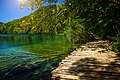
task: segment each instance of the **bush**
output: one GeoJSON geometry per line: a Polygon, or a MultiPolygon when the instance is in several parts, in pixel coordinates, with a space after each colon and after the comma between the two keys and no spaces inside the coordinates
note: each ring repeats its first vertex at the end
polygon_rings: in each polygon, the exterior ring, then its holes
{"type": "Polygon", "coordinates": [[[117,52],[120,52],[120,33],[119,33],[116,38],[117,41],[115,42],[114,43],[112,47],[113,50],[117,52]]]}

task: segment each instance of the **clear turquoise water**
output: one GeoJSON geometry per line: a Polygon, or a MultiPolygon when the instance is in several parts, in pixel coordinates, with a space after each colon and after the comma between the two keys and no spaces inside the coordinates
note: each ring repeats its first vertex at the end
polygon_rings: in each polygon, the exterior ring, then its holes
{"type": "Polygon", "coordinates": [[[69,41],[65,36],[57,35],[26,35],[28,34],[22,35],[16,35],[0,34],[0,80],[36,80],[41,80],[39,79],[46,80],[46,79],[49,80],[50,78],[50,73],[58,64],[64,57],[68,55],[69,51],[73,50],[76,46],[69,41]]]}

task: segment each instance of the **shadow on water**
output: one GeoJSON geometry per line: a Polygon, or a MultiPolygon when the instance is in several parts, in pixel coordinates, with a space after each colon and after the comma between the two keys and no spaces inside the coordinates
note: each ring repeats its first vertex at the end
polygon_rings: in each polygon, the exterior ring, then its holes
{"type": "Polygon", "coordinates": [[[45,36],[31,36],[33,35],[29,36],[23,36],[25,35],[21,36],[23,35],[19,36],[9,36],[5,35],[7,36],[0,36],[0,45],[4,47],[0,47],[1,50],[13,47],[19,47],[25,45],[27,46],[28,44],[28,46],[34,44],[38,43],[40,39],[41,43],[42,42],[46,39],[46,41],[48,37],[48,39],[51,37],[45,36]],[[37,42],[36,40],[37,38],[37,42]],[[3,43],[4,43],[4,44],[3,45],[3,43]]]}
{"type": "Polygon", "coordinates": [[[120,80],[120,64],[118,64],[118,62],[120,63],[120,54],[118,54],[115,58],[113,62],[111,62],[108,64],[99,62],[96,58],[93,57],[83,58],[78,61],[72,64],[75,65],[76,65],[76,67],[72,67],[69,69],[69,73],[72,75],[77,76],[79,76],[79,79],[82,80],[120,80]]]}
{"type": "Polygon", "coordinates": [[[58,62],[54,62],[44,61],[42,62],[36,63],[27,65],[23,64],[25,65],[22,65],[14,67],[10,67],[6,72],[6,73],[0,76],[0,80],[50,80],[51,74],[50,74],[53,69],[58,65],[58,62]]]}

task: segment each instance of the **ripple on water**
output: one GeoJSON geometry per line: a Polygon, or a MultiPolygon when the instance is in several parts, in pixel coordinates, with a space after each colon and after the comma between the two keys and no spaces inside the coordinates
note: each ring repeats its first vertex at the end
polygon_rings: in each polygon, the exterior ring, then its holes
{"type": "Polygon", "coordinates": [[[32,35],[26,36],[28,35],[24,36],[20,35],[21,36],[9,35],[4,35],[0,36],[0,79],[1,80],[4,76],[7,78],[2,80],[7,80],[11,78],[11,80],[15,79],[14,78],[18,80],[27,80],[25,79],[34,80],[39,80],[41,77],[41,80],[48,80],[47,78],[50,71],[54,69],[58,64],[58,62],[66,56],[66,51],[70,50],[68,49],[76,48],[63,36],[47,35],[43,35],[35,36],[37,35],[31,36],[32,35]],[[20,75],[16,73],[21,73],[20,75]],[[1,77],[2,74],[3,77],[1,77]],[[24,73],[25,72],[27,73],[24,73]],[[10,76],[12,77],[9,77],[10,76]],[[42,79],[43,78],[45,79],[42,79]]]}

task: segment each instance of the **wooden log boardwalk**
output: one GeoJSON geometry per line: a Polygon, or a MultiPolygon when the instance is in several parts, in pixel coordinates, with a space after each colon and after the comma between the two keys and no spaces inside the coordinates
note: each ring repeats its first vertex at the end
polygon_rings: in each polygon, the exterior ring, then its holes
{"type": "Polygon", "coordinates": [[[74,51],[67,57],[63,60],[62,61],[56,69],[52,71],[52,80],[120,80],[120,54],[109,50],[109,47],[110,45],[108,41],[104,41],[100,40],[98,41],[90,42],[80,46],[80,48],[79,48],[74,51]]]}

